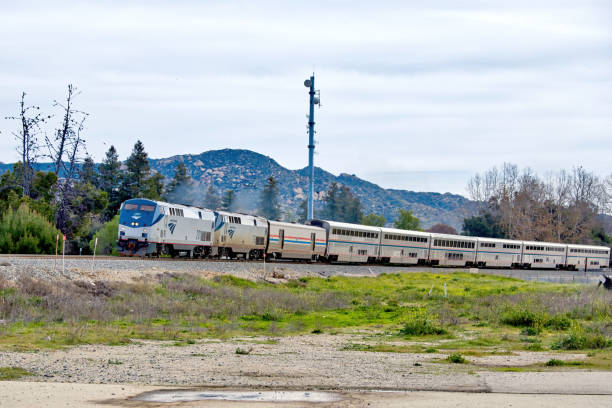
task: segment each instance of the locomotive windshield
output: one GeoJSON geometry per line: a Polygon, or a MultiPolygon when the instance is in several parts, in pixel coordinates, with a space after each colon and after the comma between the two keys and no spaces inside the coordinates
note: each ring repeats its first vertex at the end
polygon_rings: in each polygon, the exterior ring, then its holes
{"type": "Polygon", "coordinates": [[[155,203],[148,200],[134,199],[135,200],[130,200],[124,204],[121,210],[119,222],[122,225],[144,227],[152,225],[155,211],[157,207],[155,203]]]}

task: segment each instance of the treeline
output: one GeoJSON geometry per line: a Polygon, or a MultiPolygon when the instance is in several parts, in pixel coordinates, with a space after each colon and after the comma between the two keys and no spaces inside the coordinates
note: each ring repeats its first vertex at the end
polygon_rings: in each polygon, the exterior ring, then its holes
{"type": "Polygon", "coordinates": [[[612,188],[609,180],[603,180],[581,167],[577,167],[570,171],[563,170],[545,179],[541,178],[530,169],[521,170],[514,164],[505,164],[500,168],[493,168],[470,179],[467,186],[470,197],[479,204],[479,214],[464,220],[463,233],[467,235],[537,241],[612,245],[612,239],[605,233],[601,214],[609,213],[612,188]]]}

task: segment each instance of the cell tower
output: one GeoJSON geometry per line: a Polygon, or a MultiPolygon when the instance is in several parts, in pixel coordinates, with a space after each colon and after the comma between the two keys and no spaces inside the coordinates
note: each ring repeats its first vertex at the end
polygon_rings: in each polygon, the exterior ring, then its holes
{"type": "Polygon", "coordinates": [[[308,124],[309,142],[308,146],[309,156],[309,184],[308,203],[307,216],[308,220],[313,219],[314,191],[314,167],[313,160],[315,144],[314,143],[314,105],[320,104],[320,91],[315,89],[315,78],[313,72],[312,76],[304,81],[304,86],[309,88],[309,99],[310,103],[309,110],[309,119],[308,124]]]}

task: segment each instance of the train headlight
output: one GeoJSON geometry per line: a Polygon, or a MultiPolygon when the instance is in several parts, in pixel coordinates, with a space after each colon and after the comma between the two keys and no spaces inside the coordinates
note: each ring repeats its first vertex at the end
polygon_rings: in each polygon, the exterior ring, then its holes
{"type": "Polygon", "coordinates": [[[144,228],[143,231],[145,233],[147,233],[147,228],[144,228]]]}

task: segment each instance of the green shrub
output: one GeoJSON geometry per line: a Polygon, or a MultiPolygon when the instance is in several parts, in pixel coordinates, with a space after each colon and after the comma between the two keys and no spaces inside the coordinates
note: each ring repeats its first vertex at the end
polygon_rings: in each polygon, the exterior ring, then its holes
{"type": "Polygon", "coordinates": [[[447,357],[447,361],[451,363],[463,364],[468,362],[467,361],[460,353],[459,353],[452,353],[447,357]]]}
{"type": "Polygon", "coordinates": [[[437,326],[424,316],[419,316],[412,319],[405,323],[404,328],[400,330],[400,334],[406,336],[438,335],[444,334],[448,333],[442,328],[437,326]]]}
{"type": "Polygon", "coordinates": [[[596,349],[602,349],[610,346],[611,342],[607,337],[600,333],[588,332],[583,329],[580,325],[575,325],[568,335],[560,337],[556,342],[552,344],[552,349],[571,350],[596,349]]]}
{"type": "Polygon", "coordinates": [[[541,329],[538,327],[526,327],[521,331],[521,335],[532,336],[533,336],[537,335],[541,333],[541,329]]]}
{"type": "Polygon", "coordinates": [[[112,255],[116,255],[118,254],[116,246],[118,235],[119,214],[112,218],[113,219],[104,224],[95,234],[89,244],[92,254],[94,250],[95,239],[98,238],[98,245],[96,251],[97,254],[112,255]]]}
{"type": "Polygon", "coordinates": [[[546,325],[547,328],[555,330],[565,330],[569,329],[572,323],[572,320],[566,316],[560,315],[559,315],[549,318],[545,325],[546,325]]]}
{"type": "Polygon", "coordinates": [[[543,314],[534,312],[524,307],[519,308],[509,308],[503,313],[501,318],[501,322],[508,325],[516,327],[541,327],[547,320],[543,314]]]}
{"type": "Polygon", "coordinates": [[[41,215],[29,209],[28,205],[23,202],[16,210],[10,209],[5,213],[0,221],[0,253],[39,254],[43,253],[52,254],[55,252],[56,239],[59,231],[41,215]]]}
{"type": "Polygon", "coordinates": [[[565,363],[561,360],[557,359],[552,358],[554,359],[549,360],[546,364],[546,366],[552,367],[555,366],[563,366],[564,364],[565,363]]]}

